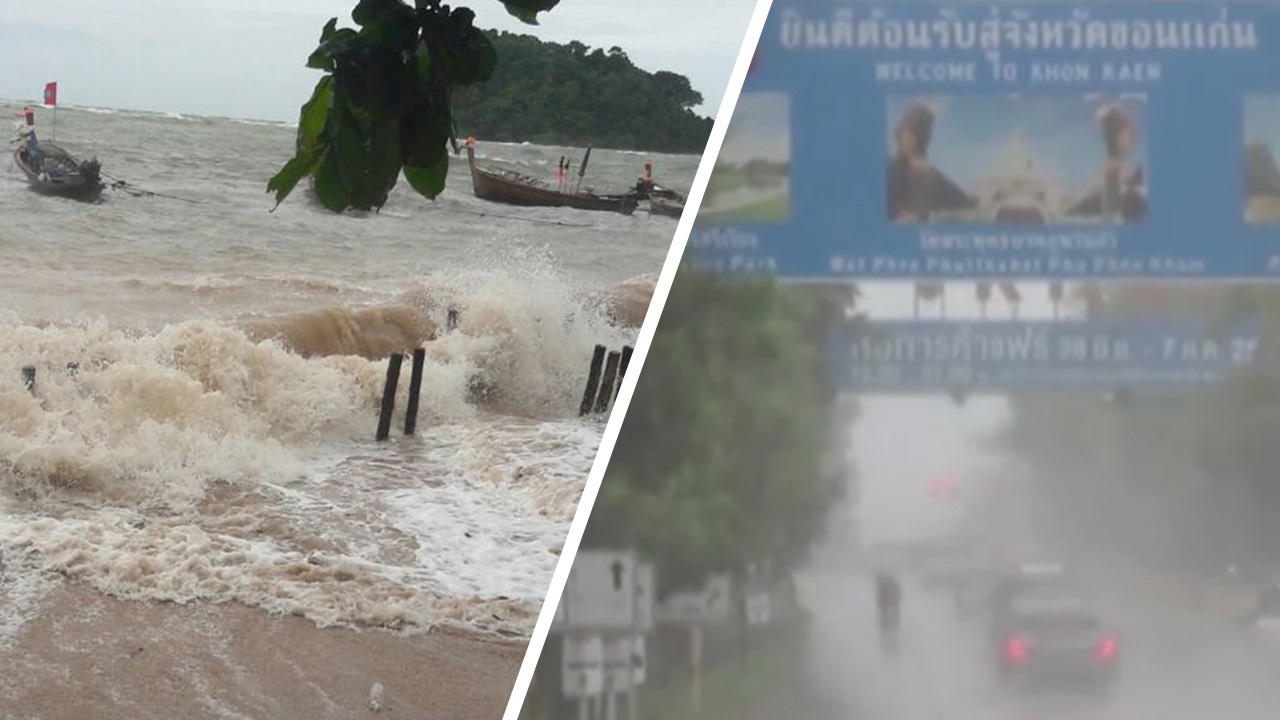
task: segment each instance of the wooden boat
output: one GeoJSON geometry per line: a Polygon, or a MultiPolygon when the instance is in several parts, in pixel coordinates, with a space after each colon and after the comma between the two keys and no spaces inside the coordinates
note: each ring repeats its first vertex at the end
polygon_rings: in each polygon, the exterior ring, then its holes
{"type": "Polygon", "coordinates": [[[39,160],[32,158],[26,143],[19,145],[13,152],[14,160],[35,190],[44,194],[83,200],[94,200],[100,195],[104,187],[100,175],[101,165],[97,159],[81,161],[53,142],[42,141],[38,144],[41,152],[39,160]]]}
{"type": "Polygon", "coordinates": [[[601,195],[585,192],[564,192],[548,186],[535,179],[513,171],[482,168],[477,164],[473,145],[468,141],[466,149],[475,194],[478,199],[511,205],[531,207],[567,207],[585,210],[618,212],[630,216],[638,205],[636,198],[630,194],[612,195],[601,195]]]}
{"type": "Polygon", "coordinates": [[[684,202],[683,198],[667,197],[652,194],[649,198],[649,207],[650,213],[678,219],[681,217],[684,211],[684,202]]]}

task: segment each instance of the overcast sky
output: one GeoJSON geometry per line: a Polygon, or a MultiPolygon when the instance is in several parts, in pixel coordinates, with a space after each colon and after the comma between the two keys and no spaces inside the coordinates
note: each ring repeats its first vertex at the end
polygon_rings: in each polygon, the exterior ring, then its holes
{"type": "MultiPolygon", "coordinates": [[[[0,98],[38,101],[45,82],[57,80],[61,104],[293,121],[320,73],[303,67],[325,22],[336,15],[348,27],[355,0],[40,0],[36,2],[5,2],[0,24],[0,98]]],[[[635,63],[648,71],[667,70],[686,75],[708,102],[697,111],[710,116],[717,110],[756,0],[647,0],[641,3],[621,3],[616,0],[563,0],[554,11],[542,15],[540,26],[526,26],[509,16],[498,0],[472,0],[463,3],[476,11],[478,26],[532,34],[559,43],[575,39],[594,47],[621,46],[635,63]]]]}

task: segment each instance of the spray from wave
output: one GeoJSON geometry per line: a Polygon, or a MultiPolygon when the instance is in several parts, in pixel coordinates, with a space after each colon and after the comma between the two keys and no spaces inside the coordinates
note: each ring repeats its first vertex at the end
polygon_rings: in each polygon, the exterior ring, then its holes
{"type": "MultiPolygon", "coordinates": [[[[29,324],[12,315],[0,318],[0,538],[9,568],[74,577],[118,597],[176,601],[235,601],[331,623],[423,629],[440,623],[511,632],[526,632],[536,615],[559,541],[574,508],[598,441],[599,428],[575,418],[593,344],[621,347],[634,335],[598,293],[581,292],[552,271],[526,265],[519,271],[461,271],[427,277],[422,290],[391,306],[369,309],[327,308],[277,319],[251,318],[235,325],[200,319],[146,332],[112,327],[105,322],[29,324]],[[419,423],[421,442],[378,455],[370,442],[388,354],[421,345],[427,349],[419,423]],[[485,556],[503,559],[483,577],[464,553],[475,551],[483,534],[485,556]],[[23,384],[25,366],[38,368],[34,393],[23,384]],[[477,433],[474,426],[500,417],[501,427],[477,433]],[[450,308],[458,310],[457,328],[445,331],[450,308]],[[467,517],[466,530],[450,519],[467,517]],[[424,515],[436,525],[422,531],[424,515]]],[[[407,383],[401,383],[398,409],[407,401],[407,383]]]]}

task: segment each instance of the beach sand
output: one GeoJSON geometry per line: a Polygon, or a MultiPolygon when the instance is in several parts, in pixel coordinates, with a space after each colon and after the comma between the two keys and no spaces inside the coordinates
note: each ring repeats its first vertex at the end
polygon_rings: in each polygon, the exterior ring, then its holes
{"type": "Polygon", "coordinates": [[[238,720],[312,720],[375,717],[422,720],[496,720],[502,716],[527,642],[505,642],[443,631],[408,637],[376,630],[322,629],[302,618],[273,616],[259,609],[233,604],[174,604],[117,600],[83,585],[61,584],[43,597],[32,619],[0,651],[0,718],[18,720],[114,720],[230,718],[238,720]],[[378,682],[384,687],[381,711],[371,710],[371,687],[378,682]]]}

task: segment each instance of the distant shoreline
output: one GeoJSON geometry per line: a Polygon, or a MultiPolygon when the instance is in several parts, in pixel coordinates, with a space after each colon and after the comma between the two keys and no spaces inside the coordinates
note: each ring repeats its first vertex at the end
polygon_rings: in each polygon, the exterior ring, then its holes
{"type": "MultiPolygon", "coordinates": [[[[59,109],[99,114],[115,114],[122,113],[135,114],[176,121],[218,121],[249,125],[258,125],[296,131],[297,122],[257,118],[246,118],[130,108],[118,108],[64,104],[59,109]]],[[[495,137],[477,137],[478,142],[517,146],[526,144],[547,147],[560,147],[584,149],[590,144],[585,140],[573,143],[541,141],[495,137]]],[[[612,147],[596,144],[592,149],[629,153],[699,157],[703,152],[674,152],[625,147],[612,147]]],[[[37,102],[0,98],[0,105],[21,108],[29,105],[48,111],[53,110],[37,102]]]]}

